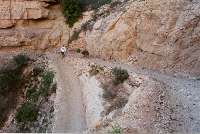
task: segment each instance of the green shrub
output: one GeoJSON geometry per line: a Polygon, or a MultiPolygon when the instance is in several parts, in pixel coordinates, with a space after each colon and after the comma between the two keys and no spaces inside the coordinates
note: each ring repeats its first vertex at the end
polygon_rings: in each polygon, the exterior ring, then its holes
{"type": "Polygon", "coordinates": [[[20,54],[18,55],[12,58],[14,59],[12,60],[6,65],[2,68],[0,70],[0,91],[1,93],[7,91],[11,89],[16,88],[20,85],[20,83],[22,80],[21,73],[22,75],[22,68],[26,65],[27,65],[29,58],[25,55],[20,54]]]}
{"type": "Polygon", "coordinates": [[[44,70],[44,68],[39,66],[35,66],[33,69],[33,75],[36,76],[43,72],[44,70]]]}
{"type": "Polygon", "coordinates": [[[115,67],[112,71],[113,77],[114,75],[113,80],[113,84],[116,85],[117,85],[122,83],[129,78],[129,74],[128,74],[127,70],[126,70],[119,68],[115,67]]]}
{"type": "Polygon", "coordinates": [[[47,95],[48,97],[48,93],[52,83],[53,83],[54,75],[55,74],[51,71],[48,71],[43,73],[41,83],[39,91],[40,89],[40,93],[41,95],[46,97],[47,95]]]}
{"type": "Polygon", "coordinates": [[[28,122],[32,122],[36,120],[37,120],[38,113],[38,109],[36,105],[32,103],[28,102],[25,103],[19,108],[17,112],[16,117],[17,122],[21,122],[25,123],[28,122]]]}
{"type": "Polygon", "coordinates": [[[61,5],[63,9],[63,13],[66,18],[67,22],[71,28],[73,26],[75,22],[77,22],[79,17],[81,16],[81,6],[78,0],[61,0],[61,5]]]}
{"type": "Polygon", "coordinates": [[[113,125],[112,128],[111,133],[114,134],[122,134],[122,130],[120,126],[118,125],[113,125]]]}
{"type": "Polygon", "coordinates": [[[40,95],[39,91],[37,91],[36,87],[31,87],[33,88],[28,89],[26,93],[26,96],[27,100],[35,102],[37,101],[40,95]]]}
{"type": "Polygon", "coordinates": [[[25,55],[21,54],[18,55],[13,58],[13,59],[17,66],[17,67],[21,67],[28,64],[29,57],[25,55]]]}
{"type": "Polygon", "coordinates": [[[79,48],[75,51],[78,53],[82,52],[81,51],[79,48]]]}
{"type": "Polygon", "coordinates": [[[9,72],[1,73],[0,76],[0,93],[10,90],[13,88],[16,88],[19,84],[21,80],[21,78],[20,74],[15,72],[16,71],[11,71],[9,72]]]}

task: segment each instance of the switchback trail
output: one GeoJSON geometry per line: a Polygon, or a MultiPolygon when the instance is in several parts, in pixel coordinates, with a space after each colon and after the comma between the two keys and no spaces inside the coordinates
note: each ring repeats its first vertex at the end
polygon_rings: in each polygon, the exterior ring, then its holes
{"type": "Polygon", "coordinates": [[[82,93],[79,80],[74,74],[73,64],[72,65],[66,61],[69,58],[73,58],[73,60],[84,60],[86,64],[90,63],[94,63],[99,65],[113,68],[117,66],[122,68],[128,70],[129,73],[138,74],[144,75],[160,81],[171,87],[169,88],[170,92],[179,98],[183,105],[182,111],[185,113],[183,119],[187,132],[200,132],[200,127],[199,129],[200,121],[200,113],[199,115],[200,107],[200,81],[195,79],[186,78],[177,76],[177,77],[170,75],[151,70],[139,68],[123,63],[111,61],[105,61],[100,59],[92,58],[86,59],[88,58],[77,58],[77,54],[69,54],[66,59],[58,59],[60,60],[54,58],[53,63],[54,67],[56,68],[56,72],[59,90],[58,88],[57,93],[55,109],[56,111],[55,119],[56,117],[54,132],[80,132],[86,130],[86,125],[84,109],[84,105],[82,99],[82,93]]]}

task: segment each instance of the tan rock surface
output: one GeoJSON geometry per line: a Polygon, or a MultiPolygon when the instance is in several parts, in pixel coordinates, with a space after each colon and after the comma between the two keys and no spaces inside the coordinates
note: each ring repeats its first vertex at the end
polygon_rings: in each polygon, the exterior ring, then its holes
{"type": "Polygon", "coordinates": [[[51,0],[41,1],[35,0],[31,1],[25,0],[9,0],[5,1],[0,1],[0,14],[1,12],[0,19],[1,19],[0,24],[0,47],[13,47],[30,46],[34,49],[44,49],[62,44],[67,44],[68,40],[68,28],[66,24],[59,5],[57,2],[51,0]]]}
{"type": "Polygon", "coordinates": [[[196,0],[191,1],[183,0],[146,0],[144,1],[132,1],[127,7],[127,11],[116,14],[117,13],[112,13],[107,17],[99,19],[94,25],[92,32],[88,31],[86,36],[87,44],[87,48],[91,54],[105,58],[126,59],[129,57],[129,60],[136,64],[155,69],[172,69],[178,71],[192,72],[200,74],[199,70],[200,64],[200,42],[199,38],[200,28],[200,1],[196,0]]]}

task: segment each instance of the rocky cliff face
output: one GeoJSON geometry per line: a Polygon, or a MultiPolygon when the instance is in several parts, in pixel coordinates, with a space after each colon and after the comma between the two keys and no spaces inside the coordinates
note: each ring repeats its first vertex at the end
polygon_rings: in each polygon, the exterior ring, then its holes
{"type": "Polygon", "coordinates": [[[124,11],[111,13],[110,15],[104,18],[100,18],[94,25],[92,31],[88,31],[86,37],[87,43],[87,47],[91,54],[102,57],[106,58],[123,59],[128,59],[132,63],[146,67],[156,69],[166,69],[178,71],[183,71],[188,72],[199,73],[200,61],[200,1],[198,0],[145,0],[141,1],[129,1],[124,11]]]}
{"type": "MultiPolygon", "coordinates": [[[[107,59],[111,59],[124,60],[132,64],[146,67],[151,69],[166,70],[170,71],[191,73],[196,75],[200,75],[200,9],[200,0],[115,0],[112,4],[104,6],[96,12],[100,13],[96,15],[92,22],[93,26],[86,33],[82,32],[79,40],[71,43],[70,48],[75,49],[79,48],[88,49],[91,55],[98,56],[107,59]]],[[[14,47],[29,46],[35,49],[44,49],[62,44],[67,44],[69,37],[69,31],[62,14],[58,2],[55,0],[5,0],[0,2],[0,48],[9,47],[14,47]]],[[[78,23],[74,26],[79,28],[85,23],[84,14],[82,19],[80,19],[80,23],[78,23]]]]}
{"type": "Polygon", "coordinates": [[[59,4],[54,0],[30,0],[32,1],[26,0],[4,0],[0,2],[0,20],[1,18],[0,25],[0,48],[7,47],[13,47],[30,46],[34,49],[43,49],[60,44],[65,44],[68,40],[68,30],[61,12],[59,4]]]}

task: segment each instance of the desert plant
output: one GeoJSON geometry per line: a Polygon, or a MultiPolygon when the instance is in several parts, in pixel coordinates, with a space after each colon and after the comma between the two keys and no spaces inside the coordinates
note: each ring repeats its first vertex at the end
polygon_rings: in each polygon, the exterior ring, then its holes
{"type": "Polygon", "coordinates": [[[26,93],[26,97],[28,101],[31,101],[36,102],[38,99],[40,95],[39,91],[37,91],[36,87],[31,87],[33,88],[28,89],[26,93]]]}
{"type": "Polygon", "coordinates": [[[6,91],[10,90],[17,87],[19,84],[21,80],[21,78],[20,74],[14,71],[10,71],[10,72],[1,73],[0,76],[0,92],[2,93],[6,91]]]}
{"type": "Polygon", "coordinates": [[[41,82],[40,89],[39,90],[41,95],[46,97],[47,96],[52,83],[53,83],[54,75],[55,74],[51,71],[47,71],[43,73],[41,82]]]}
{"type": "Polygon", "coordinates": [[[61,0],[60,2],[63,9],[63,13],[66,18],[67,22],[68,23],[71,28],[77,20],[78,22],[78,19],[81,15],[81,6],[78,0],[61,0]]]}
{"type": "Polygon", "coordinates": [[[128,71],[120,68],[114,67],[116,68],[112,69],[113,80],[113,84],[116,85],[123,83],[123,82],[129,78],[129,76],[128,71]]]}
{"type": "Polygon", "coordinates": [[[24,123],[28,122],[32,122],[36,120],[38,115],[38,109],[36,105],[32,103],[28,102],[25,102],[18,110],[16,116],[17,123],[18,122],[24,122],[24,123]]]}
{"type": "Polygon", "coordinates": [[[117,124],[116,124],[112,126],[112,129],[110,133],[113,134],[122,134],[122,130],[120,126],[117,124]]]}
{"type": "Polygon", "coordinates": [[[82,52],[81,51],[79,48],[75,51],[78,53],[82,52]]]}
{"type": "Polygon", "coordinates": [[[33,69],[33,75],[36,76],[40,74],[44,71],[44,68],[39,66],[35,66],[33,69]]]}
{"type": "Polygon", "coordinates": [[[28,64],[29,57],[28,56],[23,54],[18,54],[20,55],[15,56],[13,59],[17,66],[17,67],[21,67],[28,64]]]}

